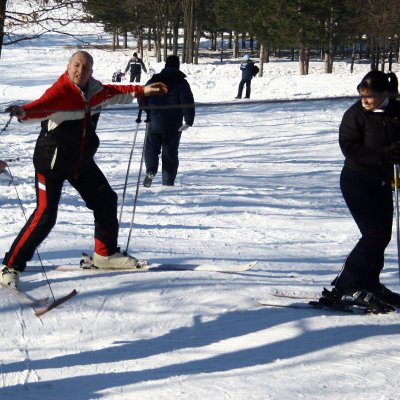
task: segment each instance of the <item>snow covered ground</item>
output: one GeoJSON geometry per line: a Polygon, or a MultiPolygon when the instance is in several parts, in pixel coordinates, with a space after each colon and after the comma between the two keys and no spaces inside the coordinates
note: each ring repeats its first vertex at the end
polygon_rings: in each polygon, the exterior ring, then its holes
{"type": "MultiPolygon", "coordinates": [[[[52,270],[53,265],[78,263],[81,251],[92,251],[93,217],[74,190],[65,184],[57,225],[38,251],[56,299],[76,288],[78,296],[40,318],[35,317],[31,306],[20,303],[4,290],[0,290],[1,335],[0,358],[0,399],[48,399],[233,400],[285,400],[302,399],[397,400],[400,387],[400,331],[398,314],[361,316],[318,311],[257,307],[254,298],[283,303],[285,299],[274,298],[270,293],[273,288],[318,292],[330,283],[359,236],[340,194],[338,182],[343,159],[337,144],[338,125],[351,100],[321,100],[280,103],[234,101],[240,76],[238,60],[220,63],[217,57],[202,58],[199,65],[182,65],[199,106],[194,127],[184,133],[180,149],[181,163],[176,187],[161,187],[159,175],[150,189],[140,189],[129,253],[154,263],[195,263],[238,264],[258,259],[258,264],[252,270],[238,274],[207,272],[177,271],[125,273],[63,273],[52,270]],[[223,102],[206,106],[206,102],[223,102]]],[[[63,72],[75,45],[72,39],[50,35],[32,43],[4,49],[0,65],[0,103],[35,99],[63,72]]],[[[355,86],[368,70],[368,64],[357,64],[353,75],[345,62],[336,62],[333,75],[324,75],[322,62],[312,62],[309,76],[298,76],[298,63],[274,59],[266,67],[265,77],[253,79],[252,100],[319,98],[356,95],[355,86]]],[[[135,106],[104,111],[97,130],[102,143],[96,159],[121,199],[137,111],[135,106]]],[[[39,124],[25,125],[14,120],[0,138],[0,159],[20,157],[9,165],[26,215],[36,207],[31,159],[39,124]]],[[[25,221],[14,187],[3,184],[0,191],[0,255],[6,251],[25,221]]],[[[140,123],[120,233],[121,248],[126,248],[145,126],[140,123]]],[[[133,50],[115,52],[93,49],[96,78],[109,83],[116,67],[123,68],[133,50]]],[[[37,256],[22,277],[22,288],[37,297],[52,295],[37,256]]],[[[383,282],[398,291],[397,247],[394,240],[388,248],[383,282]]],[[[6,124],[8,117],[5,113],[0,114],[0,129],[6,124]]],[[[163,67],[148,55],[155,72],[163,67]]]]}

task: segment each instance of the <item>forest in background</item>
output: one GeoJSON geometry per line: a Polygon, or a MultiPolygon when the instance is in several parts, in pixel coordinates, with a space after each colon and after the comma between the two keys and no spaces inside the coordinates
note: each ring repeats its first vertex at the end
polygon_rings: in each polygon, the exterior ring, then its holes
{"type": "MultiPolygon", "coordinates": [[[[73,22],[100,23],[111,37],[110,49],[127,48],[133,43],[136,50],[143,55],[144,49],[152,52],[158,62],[165,60],[168,54],[178,54],[183,63],[198,63],[201,52],[200,42],[205,39],[209,40],[209,50],[218,52],[222,60],[228,58],[238,58],[244,52],[250,52],[252,56],[260,58],[260,77],[263,73],[263,64],[269,61],[270,55],[288,57],[299,62],[299,74],[304,75],[308,74],[310,59],[317,57],[324,62],[326,73],[332,73],[334,60],[348,58],[351,63],[351,72],[355,61],[363,59],[368,60],[372,69],[390,70],[393,62],[399,63],[399,26],[400,0],[388,0],[384,2],[376,0],[254,0],[250,2],[243,0],[121,0],[114,2],[107,0],[0,0],[0,58],[2,47],[26,40],[31,40],[48,32],[63,32],[63,28],[73,22]]],[[[82,41],[82,45],[91,45],[82,41]]]]}

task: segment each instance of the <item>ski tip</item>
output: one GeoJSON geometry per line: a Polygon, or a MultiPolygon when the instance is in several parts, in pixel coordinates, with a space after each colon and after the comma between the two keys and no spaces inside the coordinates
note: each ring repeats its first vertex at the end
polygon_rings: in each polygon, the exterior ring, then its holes
{"type": "Polygon", "coordinates": [[[258,260],[254,260],[254,261],[248,263],[249,269],[253,268],[254,267],[258,264],[258,260]]]}
{"type": "Polygon", "coordinates": [[[78,294],[78,293],[75,288],[73,291],[65,296],[58,299],[51,303],[47,306],[36,310],[35,313],[36,316],[39,317],[43,315],[49,311],[57,307],[65,302],[78,294]]]}

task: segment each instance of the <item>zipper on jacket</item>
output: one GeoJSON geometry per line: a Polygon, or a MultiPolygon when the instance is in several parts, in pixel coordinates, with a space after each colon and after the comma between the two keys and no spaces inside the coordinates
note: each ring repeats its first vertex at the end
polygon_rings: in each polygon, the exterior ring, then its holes
{"type": "Polygon", "coordinates": [[[80,168],[83,157],[84,149],[85,145],[86,133],[88,122],[90,114],[90,105],[86,98],[82,92],[82,95],[86,101],[85,114],[83,121],[83,127],[80,146],[80,152],[78,160],[75,169],[74,174],[74,178],[77,179],[79,170],[80,168]]]}

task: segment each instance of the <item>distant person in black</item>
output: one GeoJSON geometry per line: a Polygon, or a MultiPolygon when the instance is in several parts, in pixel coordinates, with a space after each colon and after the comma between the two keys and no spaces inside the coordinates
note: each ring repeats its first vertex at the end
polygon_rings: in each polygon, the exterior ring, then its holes
{"type": "Polygon", "coordinates": [[[242,78],[239,84],[238,91],[238,95],[237,93],[236,99],[241,99],[244,86],[246,84],[246,89],[245,98],[249,99],[251,92],[251,81],[254,76],[258,73],[258,67],[255,67],[254,62],[250,60],[250,56],[247,54],[243,57],[243,61],[240,66],[240,70],[242,71],[242,78]]]}
{"type": "Polygon", "coordinates": [[[141,78],[141,74],[142,68],[145,73],[147,73],[147,70],[142,60],[138,56],[136,52],[135,52],[132,57],[129,61],[125,69],[125,75],[129,70],[130,72],[130,82],[140,82],[141,78]]]}
{"type": "Polygon", "coordinates": [[[189,84],[186,80],[186,75],[180,71],[179,57],[172,55],[167,57],[165,67],[160,73],[156,74],[149,80],[147,84],[159,81],[167,85],[168,89],[168,94],[164,96],[162,101],[155,100],[154,98],[149,99],[148,104],[151,106],[163,106],[163,108],[151,110],[149,115],[150,119],[148,132],[145,149],[145,154],[146,176],[143,183],[144,187],[150,187],[153,179],[158,170],[159,162],[159,156],[162,150],[162,184],[166,186],[174,186],[175,180],[179,164],[178,151],[182,132],[193,125],[195,115],[194,98],[189,84]],[[170,108],[164,108],[169,105],[173,106],[170,108]],[[185,106],[173,108],[177,105],[185,106]]]}

